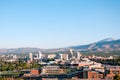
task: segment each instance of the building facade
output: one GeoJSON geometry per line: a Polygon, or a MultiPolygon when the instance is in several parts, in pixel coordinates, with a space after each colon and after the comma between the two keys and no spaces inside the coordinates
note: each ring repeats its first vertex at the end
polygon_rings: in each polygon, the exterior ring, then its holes
{"type": "Polygon", "coordinates": [[[65,71],[58,66],[46,66],[42,68],[42,74],[63,74],[64,72],[65,71]]]}

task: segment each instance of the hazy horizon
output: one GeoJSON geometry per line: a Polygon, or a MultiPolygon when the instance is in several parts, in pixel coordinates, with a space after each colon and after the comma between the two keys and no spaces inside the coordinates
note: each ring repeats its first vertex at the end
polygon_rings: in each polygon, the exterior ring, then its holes
{"type": "Polygon", "coordinates": [[[120,39],[120,0],[74,0],[76,1],[70,0],[45,0],[47,1],[41,0],[34,0],[36,1],[30,0],[0,0],[0,48],[9,48],[30,47],[34,47],[46,49],[51,48],[60,48],[77,45],[82,45],[91,43],[107,38],[115,38],[120,39]]]}

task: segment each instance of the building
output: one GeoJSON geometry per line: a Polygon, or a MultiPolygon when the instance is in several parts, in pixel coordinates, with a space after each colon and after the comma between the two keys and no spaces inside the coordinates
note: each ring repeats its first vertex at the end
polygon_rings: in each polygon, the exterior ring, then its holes
{"type": "Polygon", "coordinates": [[[56,57],[56,54],[50,54],[46,56],[48,57],[46,58],[53,59],[56,57]]]}
{"type": "Polygon", "coordinates": [[[100,63],[98,63],[94,62],[93,64],[89,65],[89,69],[94,69],[92,68],[96,69],[94,68],[100,69],[104,69],[103,65],[100,63]]]}
{"type": "Polygon", "coordinates": [[[39,69],[32,69],[31,71],[31,75],[39,75],[41,72],[41,70],[39,69]]]}
{"type": "Polygon", "coordinates": [[[77,52],[77,54],[76,58],[79,59],[80,59],[81,55],[80,52],[77,52]]]}
{"type": "Polygon", "coordinates": [[[33,60],[33,54],[31,53],[29,53],[29,57],[32,62],[33,60]]]}
{"type": "Polygon", "coordinates": [[[69,60],[68,55],[69,54],[60,54],[60,59],[63,60],[69,60]]]}
{"type": "Polygon", "coordinates": [[[17,55],[13,55],[13,59],[17,59],[17,55]]]}
{"type": "Polygon", "coordinates": [[[42,78],[42,80],[60,80],[57,78],[42,78]]]}
{"type": "Polygon", "coordinates": [[[42,74],[63,74],[64,72],[65,71],[58,66],[44,66],[42,69],[42,74]]]}
{"type": "Polygon", "coordinates": [[[18,59],[17,55],[10,54],[12,55],[7,55],[7,57],[3,59],[5,60],[3,61],[9,62],[13,62],[17,60],[18,60],[18,59]]]}
{"type": "Polygon", "coordinates": [[[113,78],[116,74],[120,75],[120,66],[107,66],[106,69],[106,73],[105,71],[106,75],[106,79],[113,79],[113,78]]]}
{"type": "Polygon", "coordinates": [[[74,51],[73,49],[69,49],[69,50],[64,53],[64,54],[68,54],[68,59],[80,59],[81,55],[80,52],[74,51]]]}
{"type": "Polygon", "coordinates": [[[69,60],[68,55],[69,54],[62,54],[62,59],[65,60],[69,60]]]}
{"type": "Polygon", "coordinates": [[[29,53],[29,57],[30,61],[37,60],[43,59],[42,58],[42,54],[39,50],[39,53],[35,54],[31,53],[29,53]]]}
{"type": "Polygon", "coordinates": [[[42,54],[39,50],[38,59],[41,59],[42,58],[42,54]]]}
{"type": "Polygon", "coordinates": [[[79,63],[79,67],[85,66],[89,66],[93,64],[93,62],[88,61],[84,61],[79,63]]]}
{"type": "Polygon", "coordinates": [[[34,61],[35,60],[39,59],[39,55],[38,54],[34,54],[33,57],[34,61]]]}
{"type": "Polygon", "coordinates": [[[73,50],[74,49],[70,49],[71,58],[73,58],[74,55],[73,50]]]}
{"type": "Polygon", "coordinates": [[[100,72],[94,71],[88,69],[84,69],[86,70],[83,70],[83,79],[94,80],[104,79],[104,73],[100,72]]]}

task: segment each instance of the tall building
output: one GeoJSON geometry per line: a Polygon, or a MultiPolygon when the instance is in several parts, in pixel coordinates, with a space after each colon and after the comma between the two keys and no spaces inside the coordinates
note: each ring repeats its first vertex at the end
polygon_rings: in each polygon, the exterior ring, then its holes
{"type": "Polygon", "coordinates": [[[60,59],[63,60],[69,60],[68,54],[60,54],[60,59]]]}
{"type": "Polygon", "coordinates": [[[62,60],[63,59],[62,54],[57,55],[60,56],[58,58],[62,60]]]}
{"type": "Polygon", "coordinates": [[[70,52],[72,59],[74,54],[73,52],[73,49],[70,49],[70,52]]]}
{"type": "Polygon", "coordinates": [[[77,57],[75,58],[80,59],[80,55],[81,56],[80,52],[77,52],[77,57]]]}
{"type": "Polygon", "coordinates": [[[13,59],[17,59],[17,55],[13,55],[13,59]]]}
{"type": "Polygon", "coordinates": [[[69,60],[68,54],[63,54],[63,59],[65,60],[69,60]]]}
{"type": "Polygon", "coordinates": [[[80,59],[81,54],[79,54],[81,53],[73,50],[74,49],[70,49],[64,53],[67,58],[68,55],[68,59],[80,59]]]}
{"type": "Polygon", "coordinates": [[[31,53],[29,53],[29,57],[32,62],[33,59],[33,54],[31,53]]]}
{"type": "Polygon", "coordinates": [[[41,59],[42,58],[42,54],[39,50],[38,59],[41,59]]]}

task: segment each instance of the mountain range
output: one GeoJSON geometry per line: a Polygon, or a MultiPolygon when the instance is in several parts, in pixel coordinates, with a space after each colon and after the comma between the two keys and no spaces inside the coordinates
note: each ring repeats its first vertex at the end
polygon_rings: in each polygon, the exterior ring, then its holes
{"type": "Polygon", "coordinates": [[[25,53],[36,52],[41,51],[45,53],[50,53],[63,52],[69,49],[70,48],[71,48],[78,51],[92,51],[96,52],[109,51],[120,51],[120,39],[106,38],[108,39],[104,39],[97,42],[85,45],[71,46],[72,47],[63,48],[51,49],[47,49],[33,48],[29,47],[21,48],[16,48],[4,49],[0,49],[0,54],[7,53],[25,53]]]}
{"type": "Polygon", "coordinates": [[[71,48],[76,49],[74,50],[85,51],[94,51],[98,52],[105,51],[120,51],[120,39],[106,38],[108,39],[104,39],[100,41],[93,43],[85,45],[73,46],[69,48],[71,48]]]}

